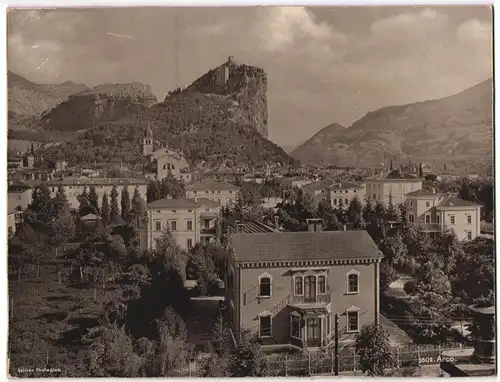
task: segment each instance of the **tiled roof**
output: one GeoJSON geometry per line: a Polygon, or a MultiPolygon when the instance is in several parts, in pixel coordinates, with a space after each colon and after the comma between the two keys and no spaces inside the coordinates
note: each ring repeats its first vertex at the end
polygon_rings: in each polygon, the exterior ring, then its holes
{"type": "Polygon", "coordinates": [[[182,197],[180,198],[164,199],[160,199],[150,203],[146,207],[150,209],[159,208],[198,208],[199,204],[195,203],[193,199],[189,199],[182,197]]]}
{"type": "Polygon", "coordinates": [[[195,198],[187,198],[187,199],[196,203],[200,206],[204,206],[210,208],[216,208],[220,206],[218,203],[212,200],[205,198],[196,198],[196,200],[195,202],[195,198]]]}
{"type": "Polygon", "coordinates": [[[314,182],[303,186],[303,189],[308,190],[323,190],[329,188],[330,182],[320,181],[318,182],[314,182]]]}
{"type": "Polygon", "coordinates": [[[381,257],[380,251],[366,231],[325,231],[323,232],[286,232],[264,233],[237,233],[232,236],[231,241],[236,261],[240,262],[285,260],[303,260],[358,259],[377,258],[381,257]]]}
{"type": "Polygon", "coordinates": [[[406,194],[405,196],[423,196],[421,197],[431,196],[438,197],[443,195],[443,193],[436,193],[435,191],[426,189],[419,189],[421,190],[414,191],[406,194]]]}
{"type": "MultiPolygon", "coordinates": [[[[240,230],[237,234],[244,233],[248,234],[263,233],[267,233],[276,232],[278,231],[274,228],[266,225],[266,224],[256,221],[252,221],[240,224],[239,225],[238,230],[240,230]]],[[[236,231],[232,228],[230,226],[229,230],[231,234],[236,234],[236,231]]]]}
{"type": "Polygon", "coordinates": [[[359,189],[363,188],[363,185],[358,183],[350,182],[342,182],[339,184],[334,184],[330,185],[329,189],[336,190],[342,190],[355,189],[359,189]]]}
{"type": "Polygon", "coordinates": [[[472,202],[450,195],[448,195],[448,196],[444,198],[442,202],[437,206],[437,208],[448,207],[478,207],[481,205],[480,204],[472,202]]]}
{"type": "Polygon", "coordinates": [[[367,180],[381,180],[396,181],[400,180],[401,181],[419,181],[423,180],[405,172],[393,171],[387,174],[379,174],[379,175],[367,178],[367,180]]]}
{"type": "Polygon", "coordinates": [[[186,186],[186,190],[194,191],[194,190],[198,191],[199,190],[236,190],[239,188],[238,187],[232,184],[223,182],[217,182],[203,181],[186,186]]]}
{"type": "Polygon", "coordinates": [[[23,181],[13,181],[9,183],[8,188],[11,189],[17,189],[21,188],[24,189],[28,189],[32,187],[23,181]]]}

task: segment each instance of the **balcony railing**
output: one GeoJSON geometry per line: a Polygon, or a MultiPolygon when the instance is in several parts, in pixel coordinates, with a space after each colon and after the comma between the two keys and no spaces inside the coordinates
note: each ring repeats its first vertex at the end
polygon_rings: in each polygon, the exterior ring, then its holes
{"type": "Polygon", "coordinates": [[[290,298],[290,303],[293,304],[301,304],[322,303],[329,303],[331,300],[331,295],[329,292],[326,294],[319,294],[315,296],[303,296],[305,295],[299,296],[291,295],[290,298]]]}

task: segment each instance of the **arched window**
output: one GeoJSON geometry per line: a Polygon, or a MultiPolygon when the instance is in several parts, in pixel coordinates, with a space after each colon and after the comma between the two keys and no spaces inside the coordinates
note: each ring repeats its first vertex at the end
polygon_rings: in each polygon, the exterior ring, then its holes
{"type": "Polygon", "coordinates": [[[347,273],[347,293],[351,294],[355,294],[359,293],[359,272],[353,270],[347,273]]]}
{"type": "Polygon", "coordinates": [[[259,278],[259,297],[271,297],[272,293],[272,276],[267,273],[263,273],[259,278]]]}
{"type": "Polygon", "coordinates": [[[295,279],[294,293],[296,296],[300,296],[303,295],[303,278],[300,276],[296,276],[295,279]]]}
{"type": "Polygon", "coordinates": [[[319,277],[318,275],[318,294],[326,294],[326,278],[324,275],[320,275],[319,277]]]}

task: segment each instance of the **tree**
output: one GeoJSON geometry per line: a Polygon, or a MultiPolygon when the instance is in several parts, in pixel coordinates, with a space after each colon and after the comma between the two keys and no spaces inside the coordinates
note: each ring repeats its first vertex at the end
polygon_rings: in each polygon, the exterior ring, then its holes
{"type": "Polygon", "coordinates": [[[468,201],[475,202],[476,198],[474,192],[471,187],[470,183],[465,179],[461,182],[461,184],[458,196],[462,199],[468,201]]]}
{"type": "Polygon", "coordinates": [[[423,171],[423,167],[421,162],[419,165],[418,173],[418,177],[421,178],[425,177],[424,176],[423,171]]]}
{"type": "Polygon", "coordinates": [[[391,348],[389,335],[380,325],[372,324],[363,327],[358,335],[357,335],[355,344],[356,352],[359,357],[360,366],[362,371],[370,376],[382,376],[385,374],[385,370],[395,366],[395,357],[391,348]]]}
{"type": "Polygon", "coordinates": [[[131,204],[130,197],[127,186],[124,186],[122,191],[121,200],[121,215],[123,219],[125,222],[129,222],[131,217],[131,204]]]}
{"type": "Polygon", "coordinates": [[[136,377],[142,360],[134,351],[132,340],[125,332],[124,327],[119,327],[115,325],[107,327],[99,327],[90,329],[88,333],[83,337],[83,342],[90,344],[84,355],[84,359],[90,376],[95,377],[136,377]]]}
{"type": "Polygon", "coordinates": [[[127,278],[133,283],[138,286],[141,286],[148,283],[150,281],[151,277],[149,269],[145,266],[141,264],[133,264],[129,269],[127,273],[127,278]]]}
{"type": "Polygon", "coordinates": [[[452,274],[452,284],[454,295],[459,296],[467,305],[476,304],[481,300],[489,297],[494,289],[495,274],[494,253],[494,241],[491,239],[478,238],[473,241],[466,243],[462,252],[459,252],[455,260],[455,268],[452,274]]]}
{"type": "Polygon", "coordinates": [[[136,187],[134,191],[134,192],[131,203],[131,216],[135,223],[140,227],[140,224],[145,215],[145,207],[144,202],[140,195],[138,187],[136,187]]]}
{"type": "Polygon", "coordinates": [[[385,294],[389,288],[389,286],[392,282],[396,281],[398,277],[396,272],[394,268],[384,259],[381,264],[380,269],[380,293],[385,294]]]}
{"type": "Polygon", "coordinates": [[[365,223],[363,219],[363,207],[361,203],[358,198],[353,198],[350,203],[347,212],[347,221],[353,225],[355,229],[361,229],[365,227],[365,223]]]}
{"type": "Polygon", "coordinates": [[[158,181],[150,181],[147,187],[147,202],[150,203],[156,200],[162,199],[161,198],[161,196],[160,185],[158,181]]]}
{"type": "Polygon", "coordinates": [[[449,333],[450,327],[450,321],[449,314],[452,310],[451,302],[452,298],[450,281],[444,272],[436,267],[432,261],[429,261],[420,267],[416,275],[417,283],[413,294],[410,298],[411,309],[414,315],[417,319],[412,323],[414,333],[421,339],[429,339],[434,340],[439,337],[445,336],[449,333]]]}
{"type": "Polygon", "coordinates": [[[103,219],[103,223],[107,225],[108,223],[109,225],[110,217],[110,207],[107,193],[105,192],[102,198],[101,218],[103,219]]]}
{"type": "Polygon", "coordinates": [[[336,213],[331,204],[325,201],[321,201],[318,205],[317,215],[323,220],[325,226],[325,230],[330,231],[337,231],[342,229],[342,224],[338,220],[336,213]]]}
{"type": "Polygon", "coordinates": [[[170,171],[165,179],[162,180],[159,186],[160,194],[160,198],[165,198],[169,196],[175,199],[181,197],[185,196],[185,189],[184,184],[175,178],[173,174],[170,171]]]}
{"type": "Polygon", "coordinates": [[[112,222],[117,222],[121,219],[119,219],[120,215],[120,212],[118,204],[118,192],[115,185],[114,185],[111,191],[111,197],[110,216],[109,221],[112,222]]]}
{"type": "Polygon", "coordinates": [[[99,215],[100,211],[99,210],[99,206],[98,195],[94,186],[91,186],[89,192],[88,199],[90,207],[94,210],[94,214],[99,215]]]}
{"type": "Polygon", "coordinates": [[[51,195],[50,191],[46,185],[42,184],[34,189],[32,196],[32,202],[26,215],[26,220],[32,224],[37,232],[44,233],[45,231],[45,223],[49,221],[53,216],[51,195]]]}
{"type": "Polygon", "coordinates": [[[389,203],[387,208],[386,211],[385,219],[388,221],[396,221],[398,217],[398,209],[394,207],[392,195],[391,193],[389,196],[389,203]]]}
{"type": "Polygon", "coordinates": [[[263,377],[269,375],[269,365],[258,342],[254,339],[248,331],[244,330],[237,342],[236,346],[229,359],[229,369],[231,377],[263,377]]]}
{"type": "Polygon", "coordinates": [[[408,258],[408,250],[402,236],[397,232],[394,236],[387,236],[383,238],[379,244],[380,249],[384,255],[384,260],[388,262],[388,264],[392,266],[395,265],[401,267],[407,267],[412,264],[408,258]]]}
{"type": "Polygon", "coordinates": [[[86,186],[84,186],[84,188],[83,193],[78,196],[79,206],[79,216],[83,216],[89,213],[93,210],[90,204],[89,194],[88,194],[86,186]]]}

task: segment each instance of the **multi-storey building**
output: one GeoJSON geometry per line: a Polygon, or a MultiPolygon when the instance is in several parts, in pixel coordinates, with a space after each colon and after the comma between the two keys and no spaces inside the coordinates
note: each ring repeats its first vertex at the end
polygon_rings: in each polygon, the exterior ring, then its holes
{"type": "Polygon", "coordinates": [[[318,349],[330,346],[334,336],[335,313],[339,316],[340,342],[352,342],[363,325],[379,321],[379,266],[382,256],[379,250],[366,231],[343,231],[317,232],[322,227],[312,224],[316,232],[293,232],[237,233],[231,235],[229,246],[227,288],[228,314],[236,336],[242,329],[248,329],[259,338],[262,345],[290,345],[302,348],[318,349]]]}
{"type": "Polygon", "coordinates": [[[167,198],[154,201],[148,204],[146,209],[147,213],[147,224],[145,232],[145,239],[140,241],[142,249],[152,250],[156,249],[157,241],[163,234],[167,228],[178,245],[183,249],[189,249],[199,242],[208,243],[216,238],[217,234],[217,220],[219,216],[220,205],[206,198],[195,198],[191,199],[185,198],[167,198]]]}
{"type": "Polygon", "coordinates": [[[362,183],[348,182],[338,182],[330,185],[329,190],[329,199],[333,208],[340,208],[338,207],[348,208],[351,201],[356,198],[364,205],[365,199],[365,187],[362,183]]]}
{"type": "Polygon", "coordinates": [[[310,183],[303,186],[302,187],[303,192],[309,195],[313,200],[316,206],[322,201],[330,202],[330,198],[329,187],[331,184],[331,182],[323,181],[316,182],[310,183]]]}
{"type": "Polygon", "coordinates": [[[401,173],[395,170],[394,171],[384,176],[383,174],[375,177],[370,177],[365,180],[366,188],[366,200],[370,200],[373,204],[378,202],[387,205],[392,202],[393,205],[404,204],[406,199],[405,194],[422,189],[423,180],[406,173],[401,173]]]}
{"type": "Polygon", "coordinates": [[[301,188],[306,185],[312,183],[312,180],[306,178],[300,177],[283,177],[281,181],[282,181],[283,186],[293,188],[301,188]]]}
{"type": "Polygon", "coordinates": [[[213,201],[224,207],[233,205],[237,200],[239,192],[239,188],[233,184],[222,182],[214,182],[202,181],[186,186],[186,198],[205,198],[213,201]]]}
{"type": "Polygon", "coordinates": [[[8,196],[9,204],[15,208],[19,207],[24,211],[32,202],[32,194],[33,190],[32,186],[22,181],[10,181],[8,187],[8,196]]]}
{"type": "Polygon", "coordinates": [[[89,192],[90,187],[94,187],[98,196],[99,207],[101,206],[103,194],[107,193],[109,199],[113,187],[116,187],[118,194],[117,198],[119,206],[121,202],[122,190],[127,187],[130,198],[132,198],[136,188],[137,188],[141,197],[145,200],[147,193],[147,180],[128,178],[88,178],[84,177],[78,178],[69,178],[48,181],[46,184],[51,192],[51,197],[55,197],[59,186],[62,185],[66,194],[70,208],[75,209],[79,208],[80,204],[78,200],[79,195],[83,193],[85,189],[89,192]]]}
{"type": "MultiPolygon", "coordinates": [[[[144,133],[143,146],[143,154],[146,158],[146,163],[143,170],[144,174],[148,179],[157,180],[161,180],[167,177],[170,172],[176,179],[181,180],[186,184],[192,182],[192,175],[189,164],[180,150],[175,150],[165,147],[161,147],[154,150],[155,142],[152,131],[148,125],[144,133]]],[[[157,148],[160,144],[156,144],[157,148]]]]}
{"type": "Polygon", "coordinates": [[[418,226],[427,232],[432,233],[442,232],[451,230],[454,231],[459,240],[472,240],[480,235],[480,212],[481,206],[475,203],[464,200],[447,193],[437,193],[435,189],[429,190],[423,189],[406,194],[406,219],[409,224],[418,226]]]}

